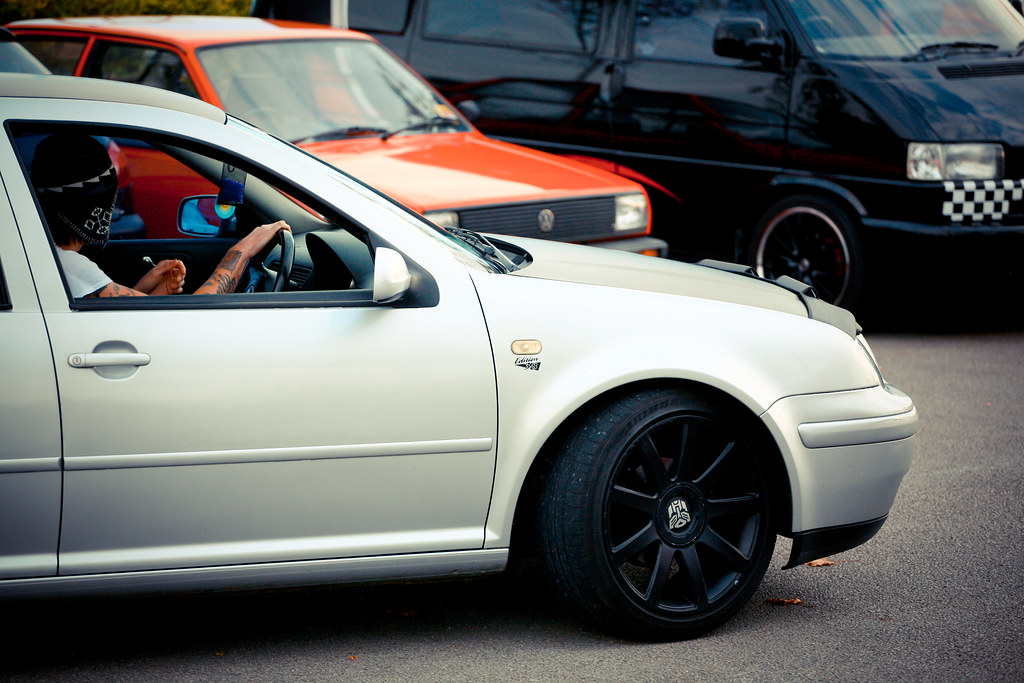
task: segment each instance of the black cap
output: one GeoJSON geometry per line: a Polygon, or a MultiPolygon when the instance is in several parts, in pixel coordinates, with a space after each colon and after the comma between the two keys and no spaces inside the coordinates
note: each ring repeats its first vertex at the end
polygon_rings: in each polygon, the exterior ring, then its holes
{"type": "Polygon", "coordinates": [[[31,180],[48,221],[57,221],[87,243],[102,244],[109,239],[110,224],[118,187],[116,171],[104,146],[89,135],[74,133],[58,133],[45,138],[37,147],[32,163],[31,180]]]}

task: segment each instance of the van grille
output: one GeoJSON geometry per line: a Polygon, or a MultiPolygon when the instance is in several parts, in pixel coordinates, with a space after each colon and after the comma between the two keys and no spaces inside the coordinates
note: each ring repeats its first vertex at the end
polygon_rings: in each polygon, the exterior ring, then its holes
{"type": "Polygon", "coordinates": [[[1024,75],[1024,62],[1003,63],[968,64],[964,65],[939,67],[939,71],[948,79],[960,79],[980,77],[992,77],[1016,75],[1024,75]]]}
{"type": "Polygon", "coordinates": [[[581,242],[616,236],[614,227],[615,215],[615,197],[599,197],[595,198],[540,202],[458,210],[460,226],[476,232],[486,232],[573,242],[581,242]],[[550,231],[544,232],[541,227],[545,222],[540,215],[546,209],[555,215],[550,231]]]}

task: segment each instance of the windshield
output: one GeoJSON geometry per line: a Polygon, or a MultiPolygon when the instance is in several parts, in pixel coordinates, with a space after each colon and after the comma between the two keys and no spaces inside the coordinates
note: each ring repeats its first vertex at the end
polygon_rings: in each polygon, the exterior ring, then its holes
{"type": "Polygon", "coordinates": [[[1024,39],[1024,20],[1006,0],[789,0],[785,3],[792,9],[818,54],[822,56],[850,58],[928,59],[943,57],[957,53],[970,52],[1007,55],[1015,53],[1024,39]]]}
{"type": "Polygon", "coordinates": [[[468,129],[452,108],[416,76],[377,44],[360,40],[298,40],[214,46],[199,51],[198,58],[226,110],[284,139],[300,143],[374,135],[463,131],[468,129]]]}

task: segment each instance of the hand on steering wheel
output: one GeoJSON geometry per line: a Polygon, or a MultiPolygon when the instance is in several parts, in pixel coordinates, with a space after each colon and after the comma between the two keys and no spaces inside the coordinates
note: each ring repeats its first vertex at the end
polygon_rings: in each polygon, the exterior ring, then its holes
{"type": "Polygon", "coordinates": [[[273,242],[265,248],[258,258],[254,258],[249,267],[250,277],[245,292],[264,291],[279,292],[283,290],[290,277],[294,262],[294,239],[290,230],[284,229],[276,232],[276,242],[280,249],[280,257],[276,272],[267,267],[266,263],[275,248],[273,242]],[[272,287],[268,287],[264,284],[273,281],[272,287]]]}

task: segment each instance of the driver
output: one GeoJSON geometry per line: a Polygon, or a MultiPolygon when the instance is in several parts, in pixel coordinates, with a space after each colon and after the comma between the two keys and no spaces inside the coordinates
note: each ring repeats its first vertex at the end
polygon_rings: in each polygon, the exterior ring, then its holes
{"type": "MultiPolygon", "coordinates": [[[[178,259],[160,261],[132,287],[116,284],[92,261],[79,252],[87,244],[105,244],[109,238],[110,225],[118,188],[116,171],[103,145],[88,135],[77,133],[58,133],[45,138],[37,147],[30,171],[31,180],[58,251],[61,266],[73,297],[95,297],[168,295],[182,293],[186,266],[178,259]]],[[[234,292],[250,258],[261,251],[282,230],[291,230],[284,220],[259,226],[229,249],[210,277],[196,289],[196,294],[217,294],[234,292]]]]}

